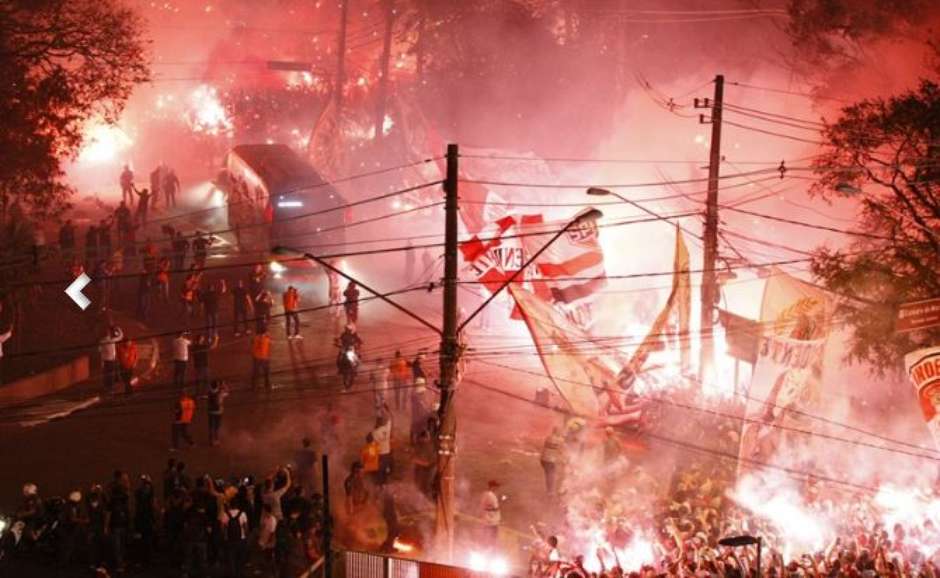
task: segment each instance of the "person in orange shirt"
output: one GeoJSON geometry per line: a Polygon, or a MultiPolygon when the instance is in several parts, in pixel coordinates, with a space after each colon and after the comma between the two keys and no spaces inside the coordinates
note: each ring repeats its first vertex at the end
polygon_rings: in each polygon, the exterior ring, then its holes
{"type": "Polygon", "coordinates": [[[409,383],[410,371],[407,361],[401,354],[400,350],[396,350],[394,356],[389,364],[390,375],[392,382],[391,386],[394,391],[395,405],[396,409],[400,410],[405,408],[407,402],[408,394],[405,389],[407,383],[409,383]]]}
{"type": "Polygon", "coordinates": [[[258,376],[263,375],[265,382],[265,388],[271,390],[270,375],[270,347],[271,341],[267,331],[255,335],[252,340],[252,373],[251,384],[253,389],[256,388],[258,376]]]}
{"type": "Polygon", "coordinates": [[[195,401],[185,390],[181,392],[175,408],[175,417],[172,429],[172,444],[171,451],[177,451],[179,448],[179,442],[180,438],[184,439],[191,447],[195,445],[194,441],[189,431],[189,426],[192,422],[196,407],[195,401]]]}
{"type": "Polygon", "coordinates": [[[288,339],[303,339],[299,332],[300,323],[299,312],[299,292],[295,287],[289,286],[283,295],[283,303],[285,315],[286,334],[288,339]],[[292,324],[294,329],[293,334],[291,331],[292,324]]]}
{"type": "Polygon", "coordinates": [[[139,355],[138,349],[134,341],[126,337],[116,345],[117,355],[120,368],[120,376],[125,388],[124,390],[125,394],[131,394],[135,379],[134,376],[134,370],[138,361],[139,355]]]}
{"type": "Polygon", "coordinates": [[[379,456],[380,450],[378,442],[374,438],[371,432],[366,437],[366,442],[360,453],[360,460],[363,466],[363,474],[375,485],[377,486],[379,470],[379,456]]]}

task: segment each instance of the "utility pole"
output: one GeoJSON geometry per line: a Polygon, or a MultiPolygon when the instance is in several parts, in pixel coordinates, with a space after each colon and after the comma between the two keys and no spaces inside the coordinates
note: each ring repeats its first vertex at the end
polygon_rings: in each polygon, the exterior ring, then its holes
{"type": "Polygon", "coordinates": [[[395,15],[394,0],[384,0],[386,12],[385,17],[385,32],[383,44],[383,49],[380,62],[380,77],[376,103],[374,123],[375,130],[374,141],[378,142],[383,138],[384,118],[385,120],[389,87],[389,82],[391,51],[391,46],[395,15]]]}
{"type": "Polygon", "coordinates": [[[328,455],[324,453],[321,460],[322,480],[323,502],[323,520],[322,545],[324,553],[324,578],[332,578],[333,559],[332,548],[332,537],[333,521],[330,506],[329,472],[328,455]]]}
{"type": "Polygon", "coordinates": [[[440,424],[437,448],[436,484],[437,488],[436,507],[436,536],[439,548],[447,552],[449,559],[453,553],[455,514],[456,438],[455,385],[456,369],[459,353],[457,331],[458,207],[458,145],[448,143],[446,156],[445,205],[445,260],[443,290],[443,330],[440,348],[440,383],[441,399],[439,411],[440,424]]]}
{"type": "Polygon", "coordinates": [[[348,14],[348,4],[349,0],[340,0],[341,14],[337,54],[337,66],[333,97],[336,117],[338,123],[340,123],[344,97],[343,90],[345,83],[345,61],[347,34],[348,14]]]}
{"type": "Polygon", "coordinates": [[[700,123],[711,122],[711,135],[708,184],[703,240],[704,244],[703,274],[701,293],[701,310],[700,335],[701,351],[699,377],[702,382],[710,377],[714,363],[714,353],[713,330],[715,304],[718,297],[718,290],[715,270],[718,253],[718,202],[719,172],[721,160],[721,135],[724,75],[716,75],[714,82],[714,99],[710,102],[706,98],[702,104],[695,98],[695,108],[711,108],[710,119],[706,121],[704,114],[700,114],[700,123]]]}

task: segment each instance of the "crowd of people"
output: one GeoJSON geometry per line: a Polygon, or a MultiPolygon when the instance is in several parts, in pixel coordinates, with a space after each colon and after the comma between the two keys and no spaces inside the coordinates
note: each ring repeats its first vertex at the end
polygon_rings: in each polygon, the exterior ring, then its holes
{"type": "MultiPolygon", "coordinates": [[[[564,522],[554,528],[543,524],[533,528],[538,537],[532,549],[531,577],[604,578],[670,576],[739,578],[759,575],[757,545],[722,546],[720,540],[731,537],[759,537],[761,541],[760,574],[780,578],[867,578],[871,577],[914,578],[940,576],[940,534],[927,503],[922,504],[924,515],[899,514],[872,492],[825,481],[811,475],[795,476],[759,468],[740,470],[736,460],[717,457],[713,453],[736,456],[740,422],[731,417],[744,410],[736,400],[712,401],[718,408],[712,415],[659,415],[661,427],[668,427],[673,438],[715,441],[711,452],[682,453],[682,459],[669,460],[667,470],[655,470],[624,450],[624,432],[608,428],[589,450],[583,445],[585,430],[576,419],[552,430],[543,442],[540,458],[545,476],[546,492],[561,503],[564,522]],[[754,503],[738,499],[745,486],[755,492],[754,503]],[[774,500],[777,506],[760,509],[767,500],[774,500]]],[[[695,394],[674,392],[670,395],[681,400],[695,394]]]]}
{"type": "Polygon", "coordinates": [[[208,475],[191,477],[184,462],[170,457],[160,479],[142,473],[133,483],[128,472],[117,470],[109,482],[71,490],[65,499],[43,499],[36,484],[24,484],[21,504],[14,516],[15,527],[3,537],[3,555],[22,558],[41,557],[54,565],[60,575],[66,576],[83,564],[101,572],[124,573],[130,568],[169,567],[185,577],[219,575],[237,578],[251,573],[288,578],[306,576],[321,560],[324,550],[324,533],[330,523],[325,514],[323,496],[318,492],[316,455],[307,438],[297,452],[293,463],[257,479],[250,475],[215,479],[208,475]]]}

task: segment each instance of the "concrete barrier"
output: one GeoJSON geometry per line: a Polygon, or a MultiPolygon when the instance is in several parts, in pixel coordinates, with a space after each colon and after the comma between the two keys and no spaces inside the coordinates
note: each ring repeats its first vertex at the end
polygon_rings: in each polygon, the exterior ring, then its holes
{"type": "Polygon", "coordinates": [[[39,373],[13,381],[7,384],[0,385],[0,407],[14,405],[57,392],[88,379],[90,374],[89,357],[85,355],[74,359],[72,361],[39,373]]]}

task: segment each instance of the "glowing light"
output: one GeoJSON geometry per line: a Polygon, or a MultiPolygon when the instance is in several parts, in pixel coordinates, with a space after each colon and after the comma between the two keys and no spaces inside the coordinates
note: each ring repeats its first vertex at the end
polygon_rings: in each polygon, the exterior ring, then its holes
{"type": "Polygon", "coordinates": [[[400,209],[402,205],[401,201],[398,199],[394,199],[391,203],[392,208],[396,210],[400,209]]]}
{"type": "Polygon", "coordinates": [[[694,142],[697,144],[702,144],[706,141],[704,135],[699,134],[694,137],[694,142]]]}
{"type": "Polygon", "coordinates": [[[361,87],[363,87],[367,85],[367,80],[364,76],[360,76],[357,81],[357,85],[361,87]]]}
{"type": "Polygon", "coordinates": [[[284,208],[303,207],[303,201],[278,201],[278,208],[284,208]]]}
{"type": "Polygon", "coordinates": [[[277,261],[271,261],[269,265],[270,270],[274,274],[274,278],[279,279],[281,278],[283,273],[287,270],[287,267],[277,261]]]}
{"type": "Polygon", "coordinates": [[[480,552],[471,552],[468,557],[467,562],[467,567],[474,572],[495,575],[505,575],[509,573],[509,565],[507,560],[501,557],[488,555],[480,552]]]}
{"type": "Polygon", "coordinates": [[[400,541],[396,538],[393,543],[393,547],[397,552],[406,553],[412,552],[414,550],[414,546],[400,541]]]}
{"type": "Polygon", "coordinates": [[[388,135],[394,126],[394,121],[389,115],[385,115],[383,120],[382,129],[383,135],[388,135]]]}
{"type": "Polygon", "coordinates": [[[114,160],[117,155],[131,146],[133,142],[127,134],[119,127],[101,122],[93,122],[85,129],[84,143],[79,156],[79,161],[90,163],[101,163],[114,160]]]}
{"type": "Polygon", "coordinates": [[[227,134],[231,132],[233,125],[219,99],[216,88],[206,85],[201,85],[193,91],[189,98],[190,108],[188,118],[190,125],[195,132],[201,132],[212,135],[227,134]]]}

